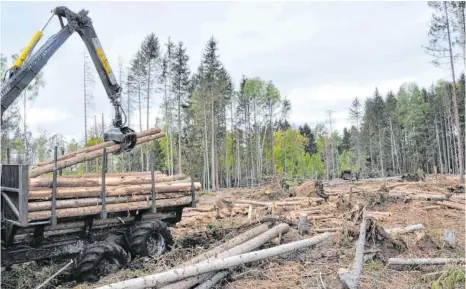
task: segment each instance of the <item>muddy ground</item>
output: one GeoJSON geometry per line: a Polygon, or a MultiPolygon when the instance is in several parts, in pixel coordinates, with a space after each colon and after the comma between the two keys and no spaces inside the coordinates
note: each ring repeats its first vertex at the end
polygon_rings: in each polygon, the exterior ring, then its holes
{"type": "MultiPolygon", "coordinates": [[[[382,254],[366,262],[360,288],[464,288],[464,266],[436,266],[394,269],[387,266],[384,258],[393,257],[404,258],[465,257],[465,210],[436,206],[436,201],[410,198],[410,194],[448,195],[453,202],[465,206],[465,194],[452,189],[459,187],[458,177],[441,175],[436,178],[428,175],[425,181],[415,182],[401,182],[400,178],[372,179],[357,181],[334,180],[324,184],[324,191],[328,198],[325,202],[317,193],[313,182],[308,182],[284,191],[279,185],[269,185],[254,189],[231,189],[210,193],[200,193],[197,209],[206,211],[200,213],[186,208],[186,217],[171,229],[175,242],[173,250],[156,259],[138,258],[125,268],[102,278],[95,284],[77,284],[73,282],[55,283],[54,288],[72,288],[87,289],[130,278],[167,270],[261,223],[287,222],[292,229],[282,237],[281,244],[316,235],[315,230],[326,228],[344,228],[330,239],[314,247],[241,266],[215,288],[342,288],[337,273],[339,268],[350,268],[354,258],[356,236],[347,232],[357,229],[356,223],[353,228],[347,227],[347,219],[356,204],[364,204],[368,211],[391,212],[383,217],[374,219],[377,225],[387,229],[422,223],[424,230],[394,236],[393,239],[406,245],[405,249],[387,253],[381,249],[382,254]],[[301,197],[310,197],[313,201],[302,204],[275,208],[271,219],[270,211],[256,208],[248,219],[248,205],[234,206],[236,200],[243,199],[270,202],[293,200],[301,197]],[[311,233],[302,237],[297,231],[297,217],[300,211],[319,208],[319,215],[329,215],[327,218],[311,220],[311,233]],[[443,239],[445,229],[455,230],[457,239],[454,247],[447,246],[443,239]],[[403,193],[404,197],[393,198],[387,195],[392,191],[403,193]]],[[[2,271],[2,288],[33,288],[52,274],[62,264],[54,264],[40,267],[33,263],[16,266],[9,272],[2,271]]],[[[268,243],[263,248],[275,245],[268,243]]],[[[381,248],[374,243],[375,248],[381,248]]]]}

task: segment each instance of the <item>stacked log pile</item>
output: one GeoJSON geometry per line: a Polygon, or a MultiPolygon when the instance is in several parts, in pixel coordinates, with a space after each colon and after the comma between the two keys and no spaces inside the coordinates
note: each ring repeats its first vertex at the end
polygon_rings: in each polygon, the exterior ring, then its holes
{"type": "MultiPolygon", "coordinates": [[[[91,173],[81,176],[63,176],[57,177],[56,186],[56,214],[57,218],[80,216],[99,214],[102,209],[102,175],[98,173],[91,173]]],[[[125,173],[109,173],[105,175],[105,197],[106,209],[108,213],[152,208],[152,183],[151,172],[127,172],[125,173]]],[[[42,220],[51,218],[53,178],[40,176],[54,171],[54,162],[42,162],[33,167],[30,172],[28,201],[29,220],[42,220]]],[[[187,205],[192,202],[191,192],[192,188],[191,180],[183,174],[168,176],[156,171],[155,178],[156,208],[160,208],[187,205]]],[[[106,148],[107,153],[113,153],[118,151],[120,146],[112,142],[106,142],[58,157],[56,169],[62,169],[80,163],[103,156],[103,148],[106,148]]],[[[161,133],[159,128],[153,128],[137,134],[137,144],[145,143],[163,137],[165,133],[161,133]]],[[[201,184],[194,181],[194,190],[200,190],[201,184]]]]}

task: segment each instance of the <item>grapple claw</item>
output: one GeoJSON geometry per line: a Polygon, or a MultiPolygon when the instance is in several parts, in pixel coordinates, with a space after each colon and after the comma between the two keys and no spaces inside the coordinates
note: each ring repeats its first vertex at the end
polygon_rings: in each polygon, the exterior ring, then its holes
{"type": "Polygon", "coordinates": [[[114,154],[121,154],[119,153],[132,150],[135,146],[137,141],[137,137],[135,131],[129,128],[130,127],[112,127],[104,133],[104,141],[113,141],[118,144],[120,144],[120,150],[114,154]]]}

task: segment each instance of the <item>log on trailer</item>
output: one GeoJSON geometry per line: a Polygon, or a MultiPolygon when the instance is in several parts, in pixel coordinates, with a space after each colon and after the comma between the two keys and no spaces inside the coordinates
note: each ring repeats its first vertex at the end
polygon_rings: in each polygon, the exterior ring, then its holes
{"type": "MultiPolygon", "coordinates": [[[[56,214],[57,218],[74,217],[90,215],[100,214],[102,207],[98,205],[84,207],[72,208],[57,209],[56,214]]],[[[108,213],[117,212],[121,212],[144,209],[149,209],[152,205],[152,200],[147,201],[133,202],[124,203],[108,204],[106,206],[106,210],[108,213]]],[[[178,198],[166,199],[157,200],[156,205],[157,208],[172,207],[178,206],[187,205],[191,204],[193,198],[189,197],[182,197],[178,198]]],[[[35,220],[40,220],[49,219],[51,216],[51,210],[32,212],[28,213],[28,218],[30,221],[35,220]]]]}
{"type": "MultiPolygon", "coordinates": [[[[97,198],[66,199],[64,200],[56,200],[56,208],[59,209],[67,208],[84,207],[97,205],[101,205],[103,199],[95,197],[97,198]]],[[[148,201],[152,200],[151,195],[137,195],[133,196],[106,197],[106,204],[112,204],[134,202],[144,201],[148,201]]],[[[52,206],[52,201],[38,201],[34,202],[28,202],[28,211],[31,212],[39,211],[50,210],[52,206]]],[[[177,198],[178,197],[186,196],[186,192],[183,193],[170,195],[170,198],[164,198],[157,195],[156,202],[163,199],[177,198]]]]}
{"type": "MultiPolygon", "coordinates": [[[[101,157],[103,154],[103,150],[99,150],[91,151],[86,153],[82,153],[67,159],[57,162],[57,170],[66,168],[76,164],[95,159],[101,157]]],[[[29,177],[36,177],[51,172],[55,169],[53,164],[49,164],[39,167],[32,168],[29,174],[29,177]]],[[[165,136],[165,133],[159,133],[140,138],[137,141],[137,145],[161,138],[165,136]]],[[[112,153],[116,152],[120,150],[120,145],[116,144],[109,147],[107,147],[107,153],[112,153]]]]}
{"type": "MultiPolygon", "coordinates": [[[[124,176],[133,177],[149,177],[151,173],[150,171],[135,171],[133,172],[111,172],[105,173],[106,176],[111,177],[126,177],[124,176]]],[[[68,178],[78,179],[81,178],[101,178],[102,176],[101,172],[93,172],[89,173],[85,173],[81,175],[71,175],[61,176],[59,177],[68,178]]],[[[168,175],[164,174],[163,174],[159,171],[154,171],[155,175],[161,177],[165,177],[168,175]]]]}
{"type": "MultiPolygon", "coordinates": [[[[56,193],[57,199],[77,198],[94,197],[100,197],[101,193],[101,187],[68,188],[57,188],[56,193]]],[[[151,194],[152,186],[150,183],[145,185],[136,185],[116,187],[106,187],[106,196],[113,196],[136,195],[151,194]]],[[[155,184],[155,190],[157,193],[180,192],[187,192],[191,191],[191,183],[175,183],[171,184],[155,184]]],[[[35,200],[42,199],[47,200],[51,198],[52,194],[52,189],[45,189],[43,190],[38,190],[30,191],[28,196],[29,200],[35,200]]],[[[201,188],[201,184],[195,181],[194,186],[197,191],[201,188]]]]}
{"type": "MultiPolygon", "coordinates": [[[[101,150],[108,147],[115,145],[115,142],[111,141],[107,141],[102,143],[87,147],[83,149],[79,150],[75,152],[65,154],[57,158],[57,161],[60,161],[74,157],[80,154],[87,153],[97,150],[101,150]]],[[[148,130],[136,133],[137,139],[152,135],[157,134],[161,132],[161,129],[157,127],[148,130]]],[[[53,161],[45,161],[47,162],[42,162],[35,165],[34,168],[53,164],[53,161]]]]}
{"type": "MultiPolygon", "coordinates": [[[[102,186],[102,177],[80,178],[57,177],[56,187],[87,187],[102,186]]],[[[151,184],[151,179],[150,172],[148,172],[148,175],[136,176],[124,176],[120,177],[106,176],[105,183],[106,187],[107,186],[134,185],[151,184]]],[[[51,188],[53,183],[52,178],[31,178],[29,181],[29,189],[38,190],[35,188],[51,188]]],[[[160,177],[155,175],[155,183],[161,183],[170,182],[180,180],[185,180],[187,177],[183,174],[177,175],[160,177]]]]}

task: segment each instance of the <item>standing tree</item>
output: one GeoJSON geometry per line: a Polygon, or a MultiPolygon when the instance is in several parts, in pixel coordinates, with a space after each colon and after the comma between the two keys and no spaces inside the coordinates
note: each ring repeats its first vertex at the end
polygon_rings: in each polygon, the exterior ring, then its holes
{"type": "Polygon", "coordinates": [[[463,158],[464,158],[462,141],[463,143],[462,133],[460,127],[459,113],[456,92],[456,82],[454,64],[455,55],[453,49],[453,42],[451,18],[450,11],[451,13],[451,3],[447,2],[439,2],[431,1],[427,4],[435,11],[433,12],[429,34],[429,45],[426,49],[428,54],[430,54],[434,59],[432,64],[439,66],[441,59],[448,58],[452,77],[452,96],[453,108],[455,119],[455,126],[457,137],[457,145],[460,177],[460,181],[464,183],[464,165],[463,158]]]}
{"type": "Polygon", "coordinates": [[[187,98],[190,82],[190,73],[188,65],[189,56],[186,53],[186,49],[181,41],[179,43],[174,52],[173,70],[172,79],[172,92],[176,99],[177,107],[177,124],[178,146],[178,158],[177,162],[178,166],[178,173],[182,173],[182,144],[181,140],[182,132],[182,105],[187,102],[187,98]]]}

